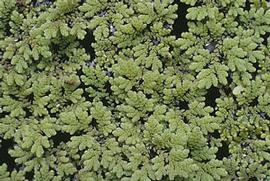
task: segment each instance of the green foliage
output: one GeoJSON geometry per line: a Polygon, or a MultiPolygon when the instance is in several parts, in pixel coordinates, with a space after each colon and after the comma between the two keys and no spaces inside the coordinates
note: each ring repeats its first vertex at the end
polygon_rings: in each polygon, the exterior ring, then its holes
{"type": "Polygon", "coordinates": [[[119,180],[123,181],[180,180],[194,181],[235,180],[248,180],[255,177],[259,180],[270,180],[269,128],[270,109],[270,37],[270,3],[265,0],[144,0],[88,0],[84,1],[74,0],[36,0],[0,0],[0,148],[2,153],[9,154],[13,163],[12,167],[3,157],[0,158],[0,181],[17,181],[30,180],[45,181],[49,180],[62,181],[77,180],[88,181],[119,180]],[[188,7],[186,15],[188,30],[176,36],[178,8],[184,4],[188,7]]]}

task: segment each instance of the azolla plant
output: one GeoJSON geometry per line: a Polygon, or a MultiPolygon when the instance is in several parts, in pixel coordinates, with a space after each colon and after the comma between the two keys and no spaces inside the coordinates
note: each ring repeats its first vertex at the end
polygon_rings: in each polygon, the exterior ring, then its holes
{"type": "Polygon", "coordinates": [[[0,146],[0,180],[73,181],[149,181],[160,180],[191,181],[270,180],[270,136],[269,132],[270,118],[270,38],[270,3],[264,0],[87,0],[0,0],[0,146]]]}

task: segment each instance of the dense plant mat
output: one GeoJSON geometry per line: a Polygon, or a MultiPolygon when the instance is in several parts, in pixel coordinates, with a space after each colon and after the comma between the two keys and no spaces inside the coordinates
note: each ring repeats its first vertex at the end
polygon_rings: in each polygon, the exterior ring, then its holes
{"type": "Polygon", "coordinates": [[[270,180],[270,136],[269,132],[270,118],[270,58],[269,54],[270,42],[270,3],[264,0],[120,0],[59,0],[55,1],[29,0],[0,0],[0,134],[1,138],[0,157],[0,181],[22,181],[26,180],[47,181],[102,181],[139,181],[162,180],[189,181],[270,180]]]}

